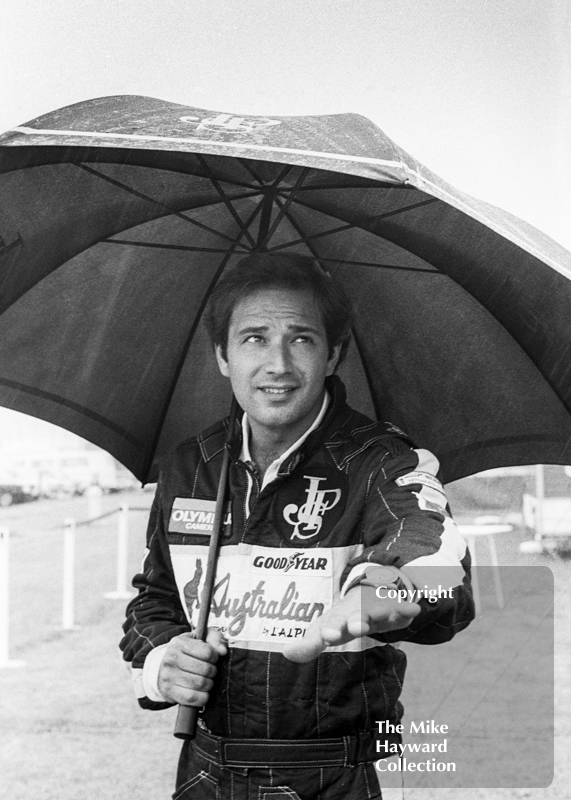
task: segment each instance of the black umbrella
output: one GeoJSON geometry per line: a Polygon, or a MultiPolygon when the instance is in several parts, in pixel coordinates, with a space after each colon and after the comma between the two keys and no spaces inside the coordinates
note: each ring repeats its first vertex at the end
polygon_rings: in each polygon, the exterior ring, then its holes
{"type": "Polygon", "coordinates": [[[224,270],[253,250],[310,253],[345,284],[358,310],[354,339],[343,373],[353,405],[371,415],[391,420],[440,457],[445,482],[494,466],[571,461],[571,256],[554,242],[522,222],[445,184],[395,145],[367,119],[354,115],[261,118],[206,111],[143,97],[126,96],[91,100],[45,115],[0,137],[0,404],[43,418],[79,434],[113,454],[143,481],[154,478],[156,458],[229,411],[229,389],[217,370],[200,322],[208,294],[224,270]]]}

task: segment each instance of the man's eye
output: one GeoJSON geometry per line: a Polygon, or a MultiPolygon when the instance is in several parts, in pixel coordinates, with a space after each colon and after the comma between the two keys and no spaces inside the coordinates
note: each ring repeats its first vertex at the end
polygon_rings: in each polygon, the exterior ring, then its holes
{"type": "Polygon", "coordinates": [[[311,337],[307,335],[298,335],[294,340],[294,342],[307,343],[311,344],[313,341],[312,337],[311,337]]]}
{"type": "Polygon", "coordinates": [[[244,339],[244,342],[260,342],[264,341],[263,337],[257,334],[253,334],[248,336],[244,339]]]}

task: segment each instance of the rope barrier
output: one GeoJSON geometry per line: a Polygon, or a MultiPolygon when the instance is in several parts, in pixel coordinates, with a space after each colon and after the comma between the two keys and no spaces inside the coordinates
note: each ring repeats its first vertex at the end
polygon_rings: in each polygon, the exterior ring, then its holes
{"type": "MultiPolygon", "coordinates": [[[[98,521],[120,513],[124,505],[122,505],[95,517],[80,521],[76,521],[76,528],[87,526],[98,521]]],[[[140,507],[128,506],[129,511],[144,512],[150,513],[151,507],[140,507]]]]}
{"type": "MultiPolygon", "coordinates": [[[[131,506],[123,504],[95,517],[78,521],[72,518],[64,519],[63,528],[64,534],[62,620],[62,630],[77,630],[74,617],[75,571],[75,542],[77,529],[84,527],[103,519],[118,515],[116,589],[105,593],[104,597],[110,599],[129,599],[135,595],[129,588],[128,553],[129,527],[128,520],[130,511],[144,512],[149,513],[150,507],[131,506]]],[[[61,525],[56,527],[61,530],[61,525]]]]}
{"type": "MultiPolygon", "coordinates": [[[[62,597],[62,620],[61,629],[65,631],[78,630],[75,620],[75,554],[76,536],[78,528],[85,528],[99,521],[118,514],[116,590],[103,595],[111,599],[130,599],[134,594],[128,587],[128,542],[129,534],[128,519],[130,511],[149,513],[150,507],[122,505],[91,518],[78,521],[71,517],[65,519],[62,524],[51,526],[45,530],[59,531],[63,529],[63,574],[62,597]]],[[[9,566],[10,531],[6,526],[0,526],[0,668],[24,666],[25,662],[9,658],[9,566]]]]}
{"type": "Polygon", "coordinates": [[[94,517],[92,517],[75,523],[77,528],[85,526],[88,526],[93,523],[98,521],[109,517],[120,512],[120,507],[119,507],[94,517]]]}

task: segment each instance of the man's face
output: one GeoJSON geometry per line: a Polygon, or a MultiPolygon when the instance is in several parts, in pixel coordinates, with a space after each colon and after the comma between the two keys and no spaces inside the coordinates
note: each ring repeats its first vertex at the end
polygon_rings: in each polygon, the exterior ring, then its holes
{"type": "Polygon", "coordinates": [[[254,441],[268,434],[282,436],[292,443],[307,430],[319,412],[323,398],[325,377],[333,373],[339,357],[340,346],[335,347],[330,358],[326,333],[321,314],[310,293],[276,288],[259,291],[236,304],[230,321],[226,359],[220,347],[216,348],[217,360],[222,374],[229,378],[237,401],[248,415],[254,441]]]}

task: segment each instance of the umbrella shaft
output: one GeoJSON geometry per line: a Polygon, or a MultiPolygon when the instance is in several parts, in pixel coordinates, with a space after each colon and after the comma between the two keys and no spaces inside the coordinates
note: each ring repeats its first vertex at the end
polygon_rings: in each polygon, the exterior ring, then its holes
{"type": "MultiPolygon", "coordinates": [[[[197,625],[193,632],[196,638],[205,641],[207,634],[207,626],[213,591],[220,538],[222,532],[230,459],[228,444],[232,436],[237,410],[237,402],[233,396],[230,415],[227,439],[224,451],[220,477],[217,494],[212,532],[207,561],[204,586],[201,596],[201,604],[197,625]]],[[[195,735],[198,716],[198,708],[180,705],[178,711],[174,734],[175,738],[186,739],[192,739],[195,735]]]]}

